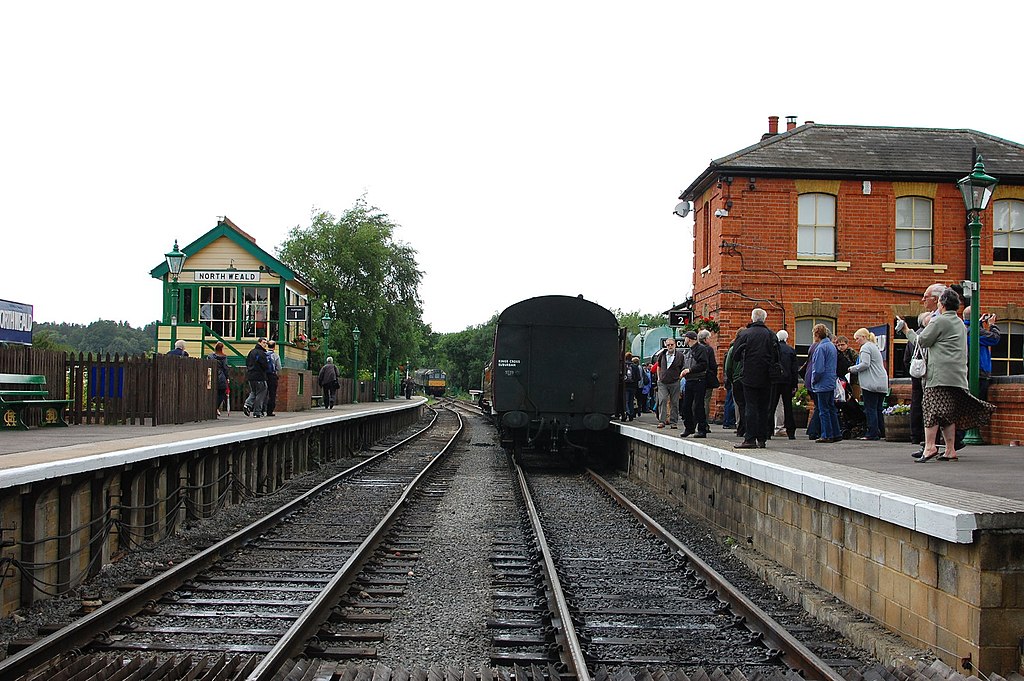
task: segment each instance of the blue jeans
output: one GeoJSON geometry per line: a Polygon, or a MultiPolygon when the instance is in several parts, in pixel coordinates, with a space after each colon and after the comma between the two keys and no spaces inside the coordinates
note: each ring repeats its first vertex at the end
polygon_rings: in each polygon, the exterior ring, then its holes
{"type": "Polygon", "coordinates": [[[841,434],[838,418],[838,413],[836,408],[834,398],[834,389],[815,393],[816,411],[820,413],[821,437],[827,439],[832,439],[839,438],[841,434]]]}
{"type": "Polygon", "coordinates": [[[736,428],[735,402],[734,404],[732,385],[730,383],[730,387],[726,391],[726,395],[723,410],[723,426],[727,428],[736,428]]]}
{"type": "Polygon", "coordinates": [[[636,387],[636,383],[626,383],[624,389],[624,403],[625,415],[631,420],[634,416],[634,410],[636,387]]]}
{"type": "Polygon", "coordinates": [[[867,423],[867,428],[866,437],[870,439],[877,439],[884,436],[884,417],[882,413],[882,403],[885,396],[883,393],[872,392],[862,389],[862,395],[867,423]]]}

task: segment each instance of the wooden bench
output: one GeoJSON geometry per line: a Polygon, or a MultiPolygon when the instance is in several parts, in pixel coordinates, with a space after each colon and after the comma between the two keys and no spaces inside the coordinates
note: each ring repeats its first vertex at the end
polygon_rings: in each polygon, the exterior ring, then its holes
{"type": "Polygon", "coordinates": [[[24,418],[24,413],[29,409],[38,408],[42,410],[41,426],[68,427],[63,413],[72,400],[67,399],[51,399],[46,388],[46,377],[41,375],[0,374],[0,403],[0,429],[9,430],[29,430],[24,418]]]}

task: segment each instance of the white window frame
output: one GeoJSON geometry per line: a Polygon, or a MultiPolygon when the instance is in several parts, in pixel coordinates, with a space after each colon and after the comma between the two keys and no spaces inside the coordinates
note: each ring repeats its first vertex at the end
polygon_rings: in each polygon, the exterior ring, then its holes
{"type": "Polygon", "coordinates": [[[896,199],[895,233],[894,238],[894,258],[895,262],[926,263],[933,263],[934,245],[933,214],[934,206],[933,201],[927,197],[915,196],[904,196],[896,199]],[[900,206],[910,205],[910,224],[901,224],[901,215],[900,206]],[[899,243],[899,238],[902,233],[909,237],[909,246],[901,247],[899,243]],[[927,250],[926,257],[918,257],[922,248],[927,250]]]}
{"type": "Polygon", "coordinates": [[[1009,265],[1024,265],[1024,201],[1013,199],[1001,199],[993,202],[993,263],[997,263],[1009,265]],[[1006,258],[997,258],[996,249],[1005,248],[1006,258]],[[1021,256],[1016,259],[1012,258],[1014,250],[1020,251],[1021,256]]]}
{"type": "Polygon", "coordinates": [[[222,338],[231,339],[237,338],[237,286],[199,286],[199,321],[208,326],[211,330],[222,338]]]}
{"type": "Polygon", "coordinates": [[[834,261],[836,257],[836,231],[837,196],[831,194],[821,193],[806,193],[798,195],[797,260],[817,260],[834,261]],[[812,199],[811,214],[808,213],[808,198],[812,199]]]}

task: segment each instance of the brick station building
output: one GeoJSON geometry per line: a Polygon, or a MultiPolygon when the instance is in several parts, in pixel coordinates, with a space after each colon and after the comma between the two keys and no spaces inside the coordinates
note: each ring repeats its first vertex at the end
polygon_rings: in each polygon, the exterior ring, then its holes
{"type": "MultiPolygon", "coordinates": [[[[717,318],[721,327],[715,354],[721,359],[735,334],[749,322],[752,307],[766,308],[771,329],[787,328],[799,355],[806,356],[813,325],[820,322],[848,338],[860,327],[888,326],[886,364],[895,379],[907,376],[902,360],[905,338],[891,334],[897,314],[915,326],[922,293],[930,283],[959,283],[970,278],[970,247],[967,215],[956,181],[973,170],[975,152],[983,157],[987,173],[1000,180],[989,206],[982,214],[980,312],[996,314],[1003,339],[993,350],[993,382],[989,395],[1000,407],[994,422],[981,432],[987,442],[1006,443],[1024,433],[1024,307],[1020,307],[1024,283],[1024,145],[972,130],[798,124],[790,116],[785,131],[778,131],[778,116],[771,116],[767,133],[755,144],[713,161],[678,197],[693,204],[694,224],[693,312],[717,318]]],[[[893,384],[895,394],[910,396],[908,379],[893,384]]]]}

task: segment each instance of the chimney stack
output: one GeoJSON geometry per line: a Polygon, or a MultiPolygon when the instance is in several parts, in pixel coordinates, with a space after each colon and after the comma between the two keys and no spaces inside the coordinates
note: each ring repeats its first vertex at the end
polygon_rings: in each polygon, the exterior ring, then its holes
{"type": "Polygon", "coordinates": [[[792,115],[786,116],[786,125],[787,123],[786,132],[793,130],[797,125],[796,120],[798,116],[792,115]]]}
{"type": "Polygon", "coordinates": [[[779,116],[768,116],[769,127],[768,134],[771,135],[778,135],[779,116]]]}

